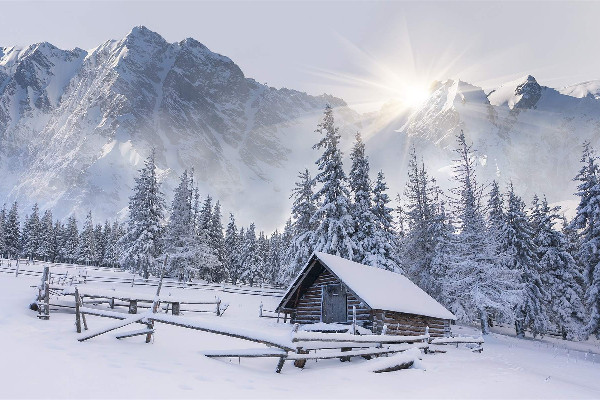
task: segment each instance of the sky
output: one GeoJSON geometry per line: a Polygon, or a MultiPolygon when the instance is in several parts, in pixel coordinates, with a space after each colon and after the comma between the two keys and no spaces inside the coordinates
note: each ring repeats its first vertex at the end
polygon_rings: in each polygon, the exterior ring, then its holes
{"type": "Polygon", "coordinates": [[[597,38],[597,17],[600,13],[600,3],[484,2],[315,2],[244,2],[76,1],[8,2],[0,0],[0,46],[23,46],[45,40],[59,47],[92,49],[108,39],[121,39],[136,25],[144,25],[160,34],[172,43],[191,36],[215,51],[229,57],[238,64],[247,76],[276,87],[286,87],[314,94],[329,93],[341,97],[360,111],[374,110],[390,99],[397,98],[410,102],[422,95],[433,80],[459,78],[489,90],[502,83],[531,73],[543,85],[557,87],[600,78],[600,42],[597,38]]]}

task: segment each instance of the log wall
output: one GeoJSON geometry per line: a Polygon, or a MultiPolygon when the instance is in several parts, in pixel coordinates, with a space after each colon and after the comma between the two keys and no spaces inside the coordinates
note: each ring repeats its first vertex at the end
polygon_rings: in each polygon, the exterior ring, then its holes
{"type": "Polygon", "coordinates": [[[374,328],[373,326],[374,333],[381,333],[384,324],[387,325],[387,334],[396,335],[423,335],[427,326],[429,327],[429,332],[431,337],[446,337],[450,336],[450,320],[446,320],[442,319],[418,315],[380,310],[374,310],[373,314],[374,328]]]}
{"type": "MultiPolygon", "coordinates": [[[[327,270],[323,269],[313,284],[305,291],[303,295],[299,298],[294,321],[301,324],[321,322],[322,308],[322,295],[324,286],[332,284],[340,284],[339,280],[327,270]]],[[[347,322],[352,323],[352,307],[356,305],[357,320],[357,324],[362,325],[366,327],[370,327],[372,323],[370,309],[352,294],[353,293],[347,292],[347,305],[348,309],[347,314],[348,318],[347,322]]]]}

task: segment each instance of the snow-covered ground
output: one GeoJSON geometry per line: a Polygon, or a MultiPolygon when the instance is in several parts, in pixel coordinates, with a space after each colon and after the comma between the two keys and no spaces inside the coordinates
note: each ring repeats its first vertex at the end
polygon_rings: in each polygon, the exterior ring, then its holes
{"type": "MultiPolygon", "coordinates": [[[[113,332],[82,343],[77,341],[73,314],[53,312],[49,321],[39,320],[28,307],[35,295],[32,286],[38,284],[40,278],[0,273],[0,398],[113,398],[117,397],[172,398],[188,397],[207,398],[487,398],[600,398],[600,347],[597,342],[571,343],[553,339],[523,340],[499,333],[487,335],[483,353],[473,353],[463,345],[442,347],[447,353],[422,355],[421,368],[378,374],[370,372],[364,359],[354,359],[349,364],[333,360],[308,361],[303,371],[286,362],[281,374],[275,374],[277,359],[209,359],[201,354],[207,350],[263,347],[255,343],[157,323],[154,343],[146,344],[143,337],[116,340],[113,332]]],[[[262,300],[265,309],[273,310],[278,298],[223,292],[167,288],[173,295],[209,299],[217,295],[231,306],[221,318],[209,313],[185,317],[264,332],[275,337],[289,338],[291,326],[270,319],[258,318],[258,307],[262,300]]],[[[88,316],[90,330],[111,324],[112,320],[88,316]]],[[[477,332],[471,327],[453,326],[453,334],[478,336],[477,332]]],[[[156,288],[135,288],[152,294],[156,288]]],[[[132,287],[122,286],[130,292],[132,287]]]]}

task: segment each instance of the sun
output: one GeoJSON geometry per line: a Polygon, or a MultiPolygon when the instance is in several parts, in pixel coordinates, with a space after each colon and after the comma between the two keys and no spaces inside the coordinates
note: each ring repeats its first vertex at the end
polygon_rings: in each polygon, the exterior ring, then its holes
{"type": "Polygon", "coordinates": [[[430,95],[430,91],[428,86],[423,84],[409,84],[397,90],[401,97],[401,101],[409,108],[414,109],[419,107],[426,102],[430,95]]]}

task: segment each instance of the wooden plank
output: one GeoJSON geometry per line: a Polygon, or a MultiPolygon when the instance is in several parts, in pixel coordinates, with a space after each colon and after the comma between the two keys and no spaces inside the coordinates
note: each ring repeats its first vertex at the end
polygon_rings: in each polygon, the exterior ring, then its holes
{"type": "Polygon", "coordinates": [[[138,322],[145,318],[146,314],[138,314],[123,320],[119,323],[115,324],[103,329],[91,332],[84,336],[79,338],[78,341],[82,342],[120,328],[136,322],[138,322]]]}
{"type": "Polygon", "coordinates": [[[151,334],[155,331],[152,329],[144,328],[146,329],[135,330],[137,331],[132,331],[120,334],[115,337],[118,339],[120,339],[132,337],[143,335],[151,334]]]}
{"type": "Polygon", "coordinates": [[[287,356],[287,351],[280,349],[265,348],[261,349],[239,349],[223,350],[219,350],[204,352],[202,354],[207,357],[214,358],[222,358],[230,357],[249,358],[272,357],[278,357],[287,356]]]}

